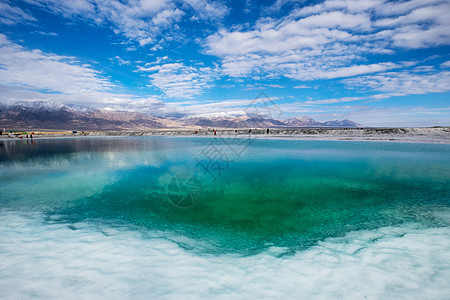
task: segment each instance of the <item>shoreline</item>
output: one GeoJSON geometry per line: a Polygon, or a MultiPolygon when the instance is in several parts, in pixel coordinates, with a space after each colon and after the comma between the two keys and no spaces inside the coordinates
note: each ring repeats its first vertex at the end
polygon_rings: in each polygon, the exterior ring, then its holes
{"type": "MultiPolygon", "coordinates": [[[[329,128],[269,129],[271,133],[267,134],[266,129],[251,129],[251,134],[248,133],[249,129],[217,129],[217,135],[211,130],[195,130],[189,129],[134,131],[89,131],[78,133],[74,133],[70,131],[35,131],[32,139],[75,137],[79,138],[92,137],[149,136],[196,137],[241,138],[272,139],[336,141],[367,141],[390,142],[427,143],[431,143],[450,144],[450,127],[434,127],[432,128],[346,128],[345,129],[329,128]]],[[[22,139],[26,141],[26,134],[14,133],[16,134],[0,135],[0,140],[18,140],[22,135],[22,139]]]]}

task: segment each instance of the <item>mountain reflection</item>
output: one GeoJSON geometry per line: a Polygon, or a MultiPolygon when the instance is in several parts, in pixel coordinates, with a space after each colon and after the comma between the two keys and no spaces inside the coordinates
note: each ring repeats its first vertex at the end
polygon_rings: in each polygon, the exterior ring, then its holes
{"type": "Polygon", "coordinates": [[[5,165],[19,163],[48,164],[50,162],[75,159],[81,156],[100,155],[110,153],[148,152],[162,154],[163,150],[167,150],[173,148],[173,141],[163,138],[150,138],[146,139],[126,138],[119,139],[109,138],[57,138],[45,139],[33,138],[35,139],[13,140],[0,140],[0,164],[5,165]]]}

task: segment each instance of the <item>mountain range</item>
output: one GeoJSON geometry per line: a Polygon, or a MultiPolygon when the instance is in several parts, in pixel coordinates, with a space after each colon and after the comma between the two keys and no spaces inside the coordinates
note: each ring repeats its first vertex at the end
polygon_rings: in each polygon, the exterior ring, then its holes
{"type": "Polygon", "coordinates": [[[282,128],[287,127],[291,128],[304,127],[362,127],[362,125],[349,120],[335,120],[324,122],[319,122],[309,117],[303,117],[279,120],[256,115],[235,117],[231,116],[192,116],[175,118],[171,117],[154,116],[137,112],[113,111],[102,109],[96,109],[86,106],[66,104],[52,101],[36,101],[32,102],[20,101],[8,105],[0,103],[0,128],[11,129],[35,129],[70,130],[143,130],[174,128],[274,128],[282,128]]]}

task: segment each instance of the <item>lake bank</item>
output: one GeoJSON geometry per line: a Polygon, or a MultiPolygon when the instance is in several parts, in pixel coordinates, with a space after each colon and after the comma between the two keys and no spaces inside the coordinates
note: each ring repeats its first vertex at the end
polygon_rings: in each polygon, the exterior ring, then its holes
{"type": "MultiPolygon", "coordinates": [[[[388,141],[401,142],[424,143],[450,143],[450,127],[434,127],[432,128],[307,128],[289,129],[283,128],[269,129],[269,134],[267,134],[267,129],[216,129],[216,135],[212,129],[203,129],[199,130],[187,129],[160,130],[144,131],[96,131],[78,132],[74,133],[70,131],[36,131],[32,138],[53,137],[74,137],[97,136],[171,136],[230,137],[244,138],[285,139],[312,140],[343,140],[366,141],[388,141]]],[[[0,135],[0,139],[17,138],[21,137],[17,134],[11,135],[0,135]]],[[[22,138],[26,140],[26,134],[22,134],[22,138]]]]}

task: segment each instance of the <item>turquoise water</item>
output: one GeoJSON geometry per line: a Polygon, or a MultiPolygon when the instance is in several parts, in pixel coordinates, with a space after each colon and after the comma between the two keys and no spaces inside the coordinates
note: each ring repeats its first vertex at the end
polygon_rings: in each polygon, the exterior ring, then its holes
{"type": "Polygon", "coordinates": [[[324,141],[175,137],[140,137],[62,138],[0,141],[0,299],[62,299],[70,295],[75,298],[150,299],[201,299],[215,297],[227,299],[412,299],[449,299],[450,293],[450,145],[341,141],[324,141]]]}
{"type": "Polygon", "coordinates": [[[168,238],[175,236],[189,237],[190,243],[180,245],[193,251],[219,254],[233,252],[245,255],[258,253],[272,246],[287,247],[289,254],[307,248],[326,238],[342,236],[351,231],[377,228],[409,222],[417,222],[427,227],[444,226],[443,222],[432,214],[450,206],[450,145],[360,142],[228,139],[165,137],[129,137],[122,138],[54,139],[27,141],[4,141],[0,158],[0,179],[2,183],[0,209],[43,212],[47,222],[60,222],[76,228],[76,223],[86,221],[116,227],[125,227],[145,233],[157,233],[168,238]]]}

